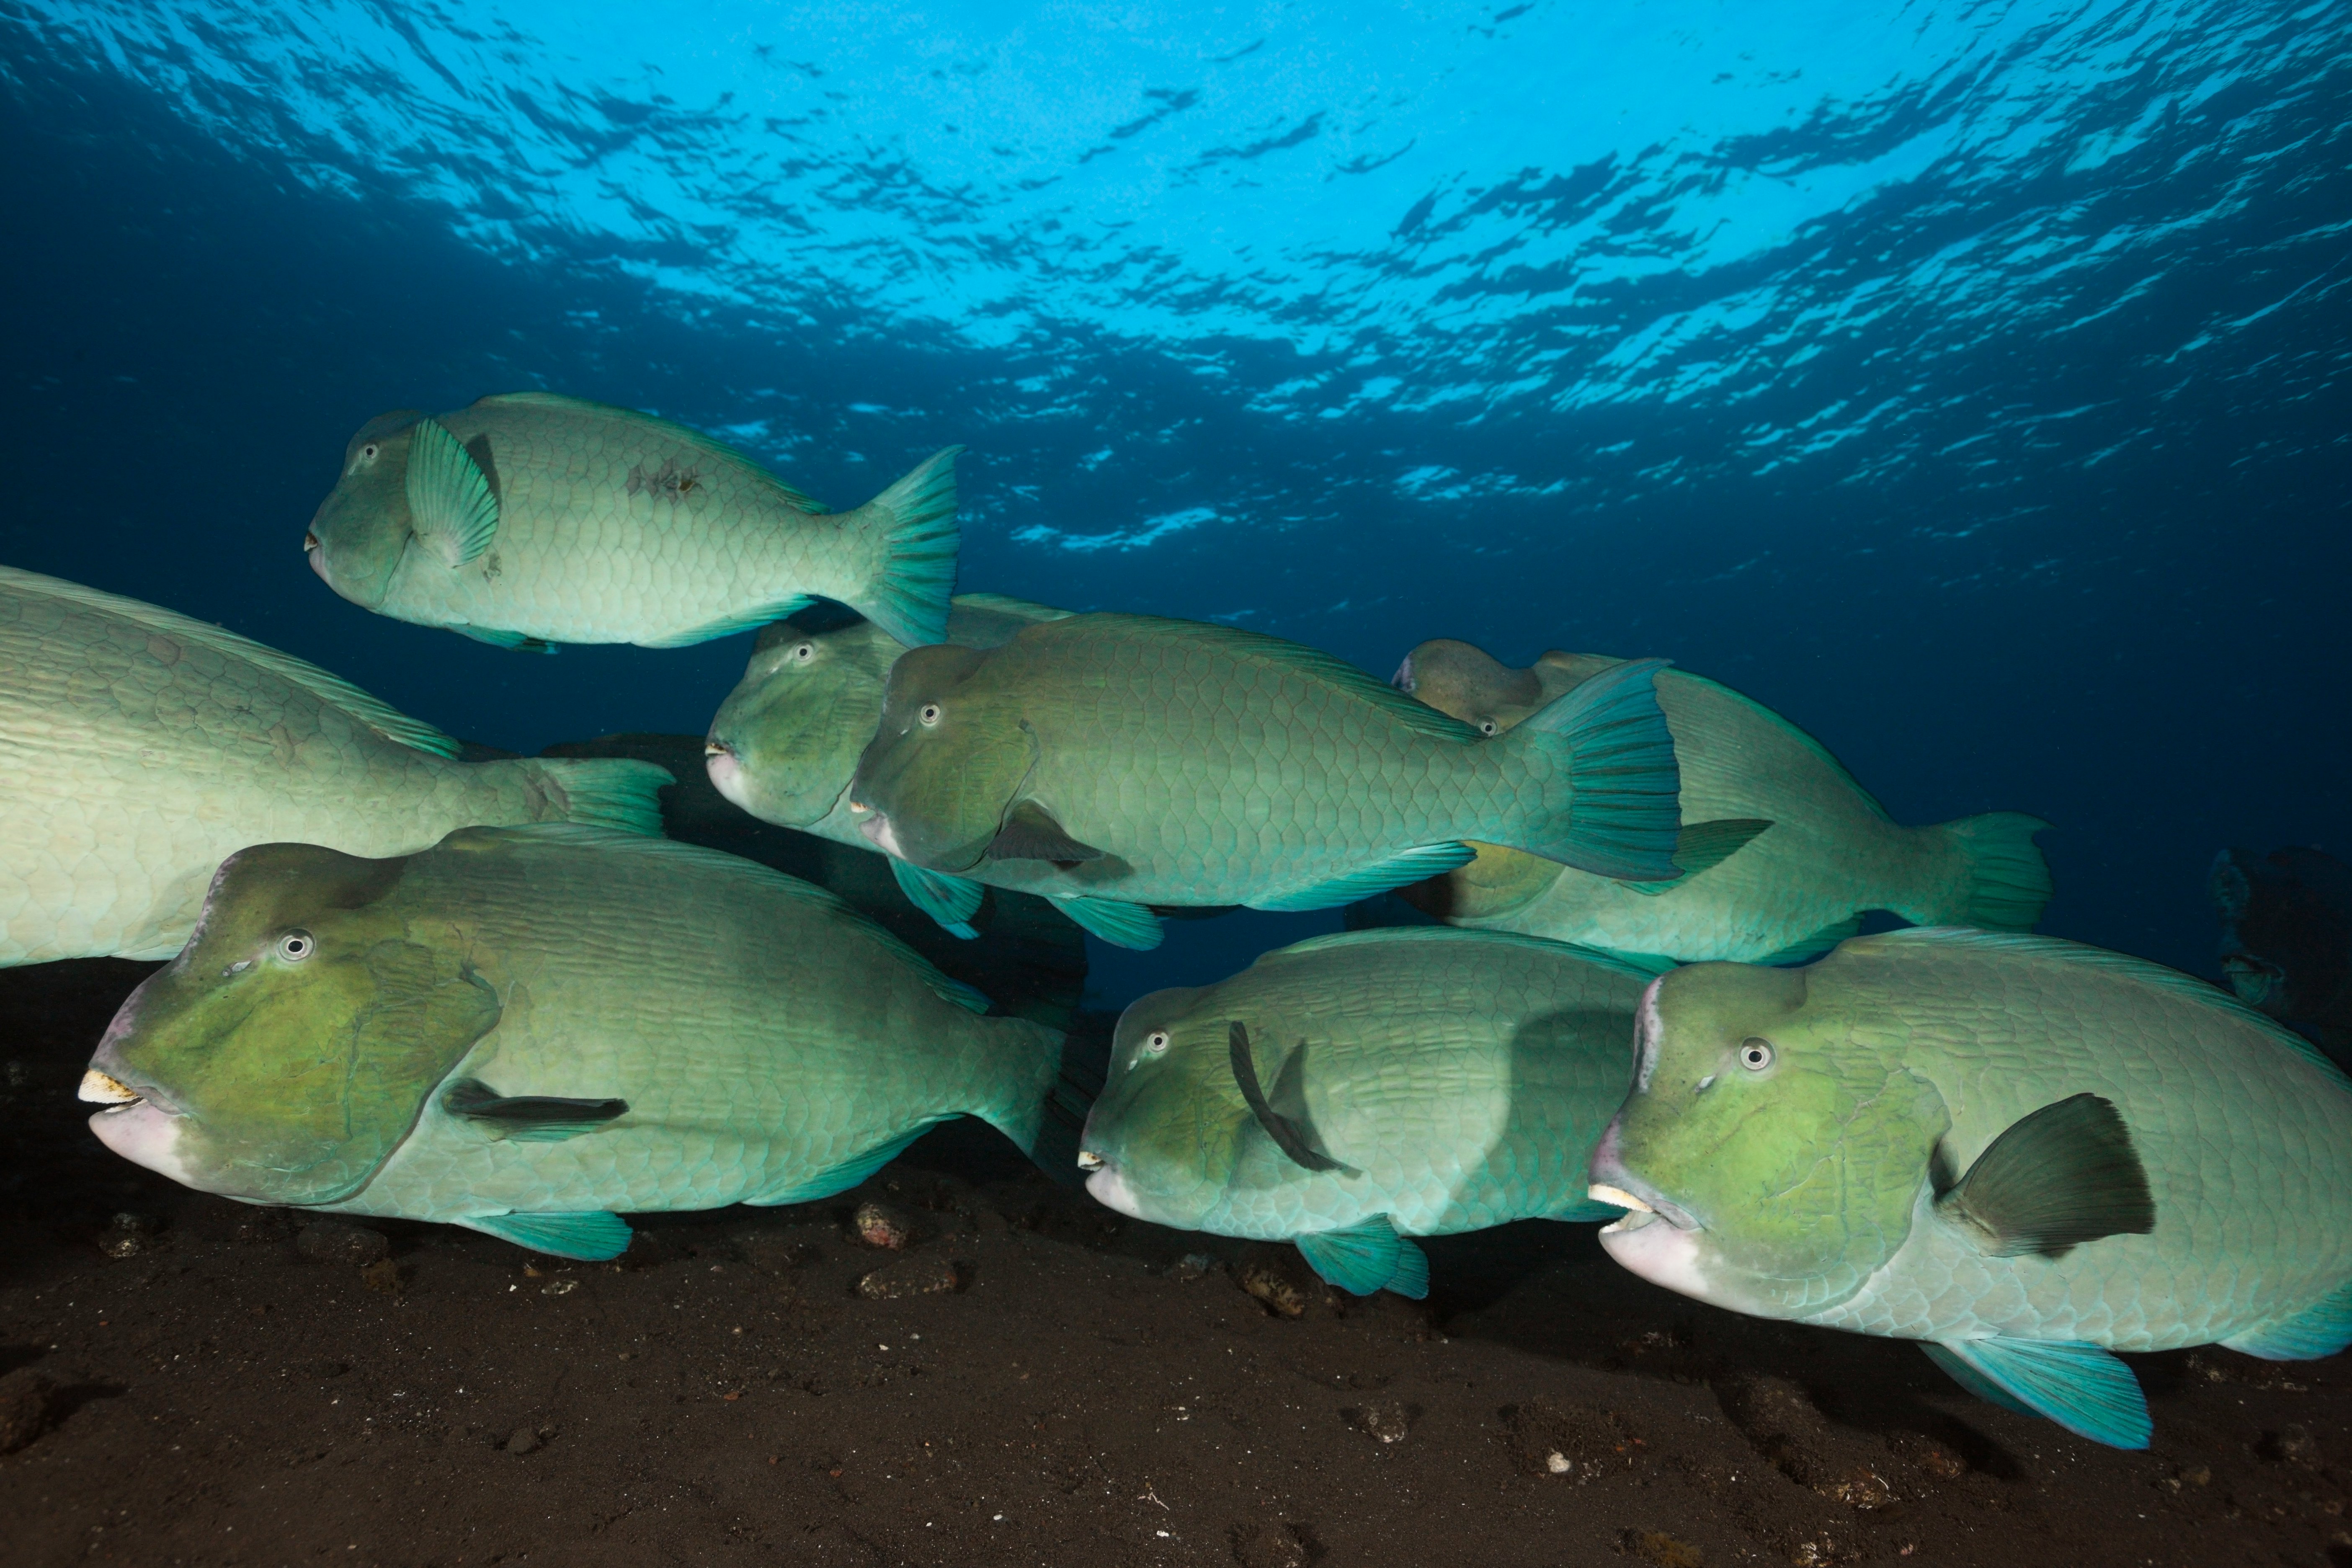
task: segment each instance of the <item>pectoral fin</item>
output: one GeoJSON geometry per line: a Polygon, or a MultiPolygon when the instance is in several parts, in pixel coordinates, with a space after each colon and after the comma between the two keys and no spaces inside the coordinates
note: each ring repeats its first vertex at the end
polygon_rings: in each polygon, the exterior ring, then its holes
{"type": "Polygon", "coordinates": [[[1081,896],[1051,896],[1049,901],[1085,931],[1109,944],[1132,951],[1150,951],[1160,946],[1165,934],[1160,920],[1148,906],[1119,900],[1081,896]]]}
{"type": "Polygon", "coordinates": [[[1105,851],[1072,838],[1050,814],[1032,801],[1024,801],[1014,807],[984,853],[992,860],[1037,859],[1066,866],[1104,858],[1105,851]]]}
{"type": "Polygon", "coordinates": [[[1922,1344],[1931,1360],[1971,1393],[2008,1408],[2039,1415],[2085,1438],[2121,1449],[2146,1448],[2153,1429],[2142,1392],[2128,1366],[2106,1351],[2082,1342],[2040,1341],[1996,1337],[1922,1344]]]}
{"type": "Polygon", "coordinates": [[[446,565],[453,569],[472,562],[488,549],[499,521],[499,502],[487,476],[466,447],[438,421],[427,418],[415,425],[404,479],[412,533],[446,565]]]}
{"type": "Polygon", "coordinates": [[[2014,1257],[2034,1252],[2053,1259],[2084,1243],[2116,1234],[2147,1234],[2155,1228],[2155,1209],[2145,1171],[2123,1119],[2109,1100],[2083,1092],[2042,1108],[2013,1123],[1988,1146],[1957,1184],[1937,1200],[1938,1212],[1975,1233],[1991,1257],[2014,1257]]]}
{"type": "Polygon", "coordinates": [[[955,937],[973,941],[979,934],[969,920],[980,909],[985,890],[982,885],[969,879],[927,869],[895,857],[887,858],[900,889],[916,907],[955,937]]]}
{"type": "Polygon", "coordinates": [[[1355,1295],[1369,1296],[1384,1288],[1416,1300],[1428,1295],[1429,1277],[1426,1257],[1415,1244],[1398,1236],[1387,1215],[1379,1215],[1345,1228],[1300,1236],[1292,1239],[1304,1258],[1323,1279],[1355,1295]]]}
{"type": "Polygon", "coordinates": [[[444,1111],[478,1125],[497,1140],[518,1142],[560,1142],[586,1133],[627,1113],[629,1106],[625,1100],[531,1096],[502,1097],[477,1078],[465,1078],[454,1081],[440,1098],[444,1111]]]}
{"type": "MultiPolygon", "coordinates": [[[[1233,1073],[1245,1102],[1258,1122],[1286,1155],[1301,1167],[1313,1172],[1338,1172],[1352,1177],[1362,1172],[1341,1162],[1317,1147],[1311,1131],[1302,1118],[1279,1113],[1261,1089],[1246,1027],[1236,1019],[1229,1026],[1229,1050],[1233,1073]]],[[[1276,1095],[1303,1105],[1303,1064],[1307,1047],[1303,1041],[1286,1061],[1276,1079],[1276,1095]]]]}

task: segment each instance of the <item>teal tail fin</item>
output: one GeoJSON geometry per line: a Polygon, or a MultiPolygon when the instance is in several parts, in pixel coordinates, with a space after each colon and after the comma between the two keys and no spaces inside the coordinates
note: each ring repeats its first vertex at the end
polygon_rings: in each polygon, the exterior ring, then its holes
{"type": "Polygon", "coordinates": [[[1920,925],[1964,923],[1990,931],[2032,931],[2054,890],[2052,874],[2033,835],[2051,826],[2042,819],[2021,813],[2000,812],[1979,815],[1941,824],[1928,830],[1947,837],[1966,869],[1965,910],[1895,910],[1920,925]]]}
{"type": "MultiPolygon", "coordinates": [[[[1679,774],[1673,739],[1655,695],[1654,678],[1668,661],[1648,658],[1612,667],[1586,679],[1536,712],[1494,744],[1522,750],[1529,770],[1538,777],[1563,778],[1571,798],[1568,812],[1528,823],[1504,842],[1512,847],[1583,870],[1627,881],[1668,882],[1684,874],[1674,859],[1680,830],[1679,774]]],[[[1556,783],[1545,794],[1551,799],[1561,794],[1556,783]]]]}
{"type": "Polygon", "coordinates": [[[989,1027],[1003,1031],[1004,1048],[1003,1094],[995,1107],[973,1112],[1005,1134],[1055,1181],[1074,1186],[1082,1179],[1076,1160],[1086,1118],[1104,1081],[1091,1054],[1076,1037],[1023,1018],[1006,1016],[989,1019],[989,1027]]]}
{"type": "Polygon", "coordinates": [[[1044,1099],[1037,1131],[1027,1151],[1034,1162],[1056,1183],[1074,1187],[1083,1185],[1084,1174],[1077,1163],[1088,1112],[1104,1086],[1108,1040],[1095,1041],[1072,1034],[1063,1041],[1057,1075],[1044,1099]]]}
{"type": "Polygon", "coordinates": [[[669,771],[653,763],[630,760],[541,758],[485,766],[512,766],[541,771],[554,809],[544,818],[655,837],[664,833],[659,791],[676,782],[669,771]]]}
{"type": "Polygon", "coordinates": [[[912,647],[945,641],[960,541],[953,463],[962,447],[950,447],[931,456],[860,510],[883,514],[873,520],[886,534],[884,570],[870,600],[851,605],[897,641],[912,647]]]}

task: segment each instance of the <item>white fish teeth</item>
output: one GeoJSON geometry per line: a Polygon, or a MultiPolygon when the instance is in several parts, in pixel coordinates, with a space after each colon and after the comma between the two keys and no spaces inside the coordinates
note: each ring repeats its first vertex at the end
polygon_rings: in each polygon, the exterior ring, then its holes
{"type": "Polygon", "coordinates": [[[85,1071],[78,1090],[78,1099],[83,1101],[101,1104],[122,1105],[137,1102],[142,1097],[114,1078],[93,1068],[85,1071]]]}
{"type": "Polygon", "coordinates": [[[1076,1163],[1080,1169],[1092,1172],[1102,1168],[1106,1163],[1101,1155],[1091,1151],[1081,1150],[1076,1158],[1076,1163]]]}
{"type": "Polygon", "coordinates": [[[1637,1196],[1620,1188],[1603,1184],[1594,1184],[1588,1188],[1588,1195],[1590,1199],[1633,1211],[1648,1214],[1657,1212],[1648,1203],[1637,1196]]]}

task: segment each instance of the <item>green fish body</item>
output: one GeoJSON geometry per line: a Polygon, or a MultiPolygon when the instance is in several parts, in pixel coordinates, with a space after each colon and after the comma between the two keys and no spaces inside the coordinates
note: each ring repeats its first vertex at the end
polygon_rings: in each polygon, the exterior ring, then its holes
{"type": "Polygon", "coordinates": [[[735,450],[667,420],[556,395],[498,395],[437,417],[404,410],[371,420],[350,442],[340,483],[320,506],[304,544],[315,571],[340,595],[374,612],[511,647],[587,642],[680,647],[753,628],[821,596],[852,605],[911,645],[937,641],[943,628],[958,544],[952,447],[936,454],[874,500],[849,513],[831,513],[735,450]]]}
{"type": "Polygon", "coordinates": [[[1618,1212],[1585,1199],[1589,1156],[1623,1094],[1633,1012],[1652,970],[1557,943],[1503,934],[1415,928],[1342,933],[1263,955],[1244,973],[1211,986],[1158,992],[1129,1005],[1118,1025],[1108,1081],[1087,1119],[1079,1157],[1094,1195],[1110,1208],[1161,1225],[1252,1239],[1296,1242],[1324,1278],[1362,1294],[1384,1287],[1422,1295],[1427,1268],[1406,1237],[1475,1230],[1524,1218],[1597,1219],[1618,1212]]]}
{"type": "Polygon", "coordinates": [[[457,826],[572,820],[656,834],[664,770],[635,762],[456,762],[457,742],[316,668],[217,627],[157,607],[15,569],[0,568],[0,786],[9,804],[0,821],[0,965],[87,956],[169,958],[187,939],[215,868],[230,853],[258,842],[298,838],[366,857],[425,848],[457,826]]]}
{"type": "Polygon", "coordinates": [[[1612,1257],[1645,1279],[1737,1311],[1919,1342],[1968,1388],[2112,1445],[2144,1447],[2149,1424],[2136,1382],[2108,1351],[2155,1351],[2214,1342],[2271,1360],[2330,1355],[2352,1341],[2352,1084],[2305,1042],[2214,987],[2153,964],[2049,938],[1926,928],[1850,941],[1801,971],[1707,963],[1665,974],[1641,1003],[1635,1085],[1592,1160],[1593,1196],[1635,1209],[1602,1237],[1612,1257]]]}
{"type": "Polygon", "coordinates": [[[1629,665],[1594,679],[1496,742],[1325,655],[1276,638],[1213,625],[1092,613],[1030,625],[996,648],[917,647],[892,666],[880,724],[858,762],[850,801],[870,842],[927,871],[964,878],[987,862],[1051,867],[1034,889],[1123,904],[1307,910],[1344,904],[1465,863],[1470,840],[1499,843],[1613,875],[1671,878],[1676,826],[1674,750],[1651,687],[1656,663],[1629,665]]]}
{"type": "Polygon", "coordinates": [[[95,1131],[120,1153],[194,1187],[250,1201],[457,1224],[563,1256],[611,1257],[628,1240],[617,1213],[804,1202],[856,1184],[929,1126],[961,1112],[981,1116],[1034,1149],[1060,1067],[1062,1035],[1026,1019],[983,1016],[987,1004],[827,892],[738,858],[686,845],[572,827],[464,830],[405,859],[362,860],[300,844],[257,847],[225,864],[189,948],[124,1002],[84,1079],[95,1131]]]}
{"type": "MultiPolygon", "coordinates": [[[[858,757],[880,720],[890,668],[908,648],[873,623],[830,624],[815,611],[762,630],[742,678],[712,721],[704,750],[709,778],[723,796],[753,816],[878,855],[848,800],[858,757]]],[[[984,887],[1041,894],[1082,925],[1117,945],[1149,949],[1161,939],[1158,920],[1127,906],[1104,907],[1070,889],[1046,861],[984,859],[955,878],[929,874],[901,859],[884,857],[908,898],[948,931],[970,939],[984,887]]],[[[1028,625],[1066,617],[1066,612],[999,595],[966,594],[952,600],[946,641],[971,649],[998,647],[1028,625]]]]}
{"type": "MultiPolygon", "coordinates": [[[[1884,909],[1919,925],[1966,924],[1998,930],[2031,930],[2053,891],[2048,868],[2032,836],[2048,824],[2020,813],[1991,813],[1919,828],[1898,825],[1818,742],[1755,701],[1705,678],[1672,669],[1658,677],[1657,690],[1681,766],[1683,823],[1707,829],[1759,825],[1752,837],[1720,836],[1710,856],[1704,834],[1687,834],[1675,860],[1688,874],[1670,884],[1620,881],[1483,844],[1475,861],[1407,895],[1428,912],[1471,928],[1513,931],[1615,951],[1698,961],[1790,963],[1815,956],[1858,931],[1864,912],[1884,909]]],[[[1439,639],[1415,648],[1394,679],[1398,688],[1491,735],[1506,732],[1539,707],[1623,661],[1593,655],[1548,653],[1529,670],[1510,670],[1471,645],[1439,639]]]]}

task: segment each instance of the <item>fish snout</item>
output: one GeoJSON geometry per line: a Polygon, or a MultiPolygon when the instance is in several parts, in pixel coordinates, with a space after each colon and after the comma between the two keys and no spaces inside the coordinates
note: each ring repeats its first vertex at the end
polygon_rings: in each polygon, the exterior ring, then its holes
{"type": "Polygon", "coordinates": [[[704,749],[706,773],[713,785],[722,796],[737,805],[748,809],[744,796],[743,769],[740,759],[728,743],[714,736],[706,742],[704,749]]]}
{"type": "Polygon", "coordinates": [[[1087,1178],[1086,1186],[1090,1195],[1106,1207],[1122,1215],[1139,1219],[1144,1217],[1137,1195],[1125,1175],[1117,1165],[1104,1163],[1087,1178]]]}
{"type": "Polygon", "coordinates": [[[906,859],[892,825],[887,816],[869,812],[858,824],[859,833],[882,852],[898,859],[906,859]]]}
{"type": "Polygon", "coordinates": [[[143,1097],[119,1079],[92,1067],[84,1073],[76,1096],[81,1101],[110,1107],[118,1107],[139,1102],[143,1097]]]}
{"type": "Polygon", "coordinates": [[[1590,1199],[1628,1210],[1623,1217],[1604,1228],[1604,1232],[1634,1231],[1660,1219],[1675,1231],[1692,1232],[1701,1228],[1696,1219],[1685,1210],[1627,1169],[1622,1159],[1619,1122],[1613,1119],[1594,1152],[1588,1169],[1590,1199]]]}

